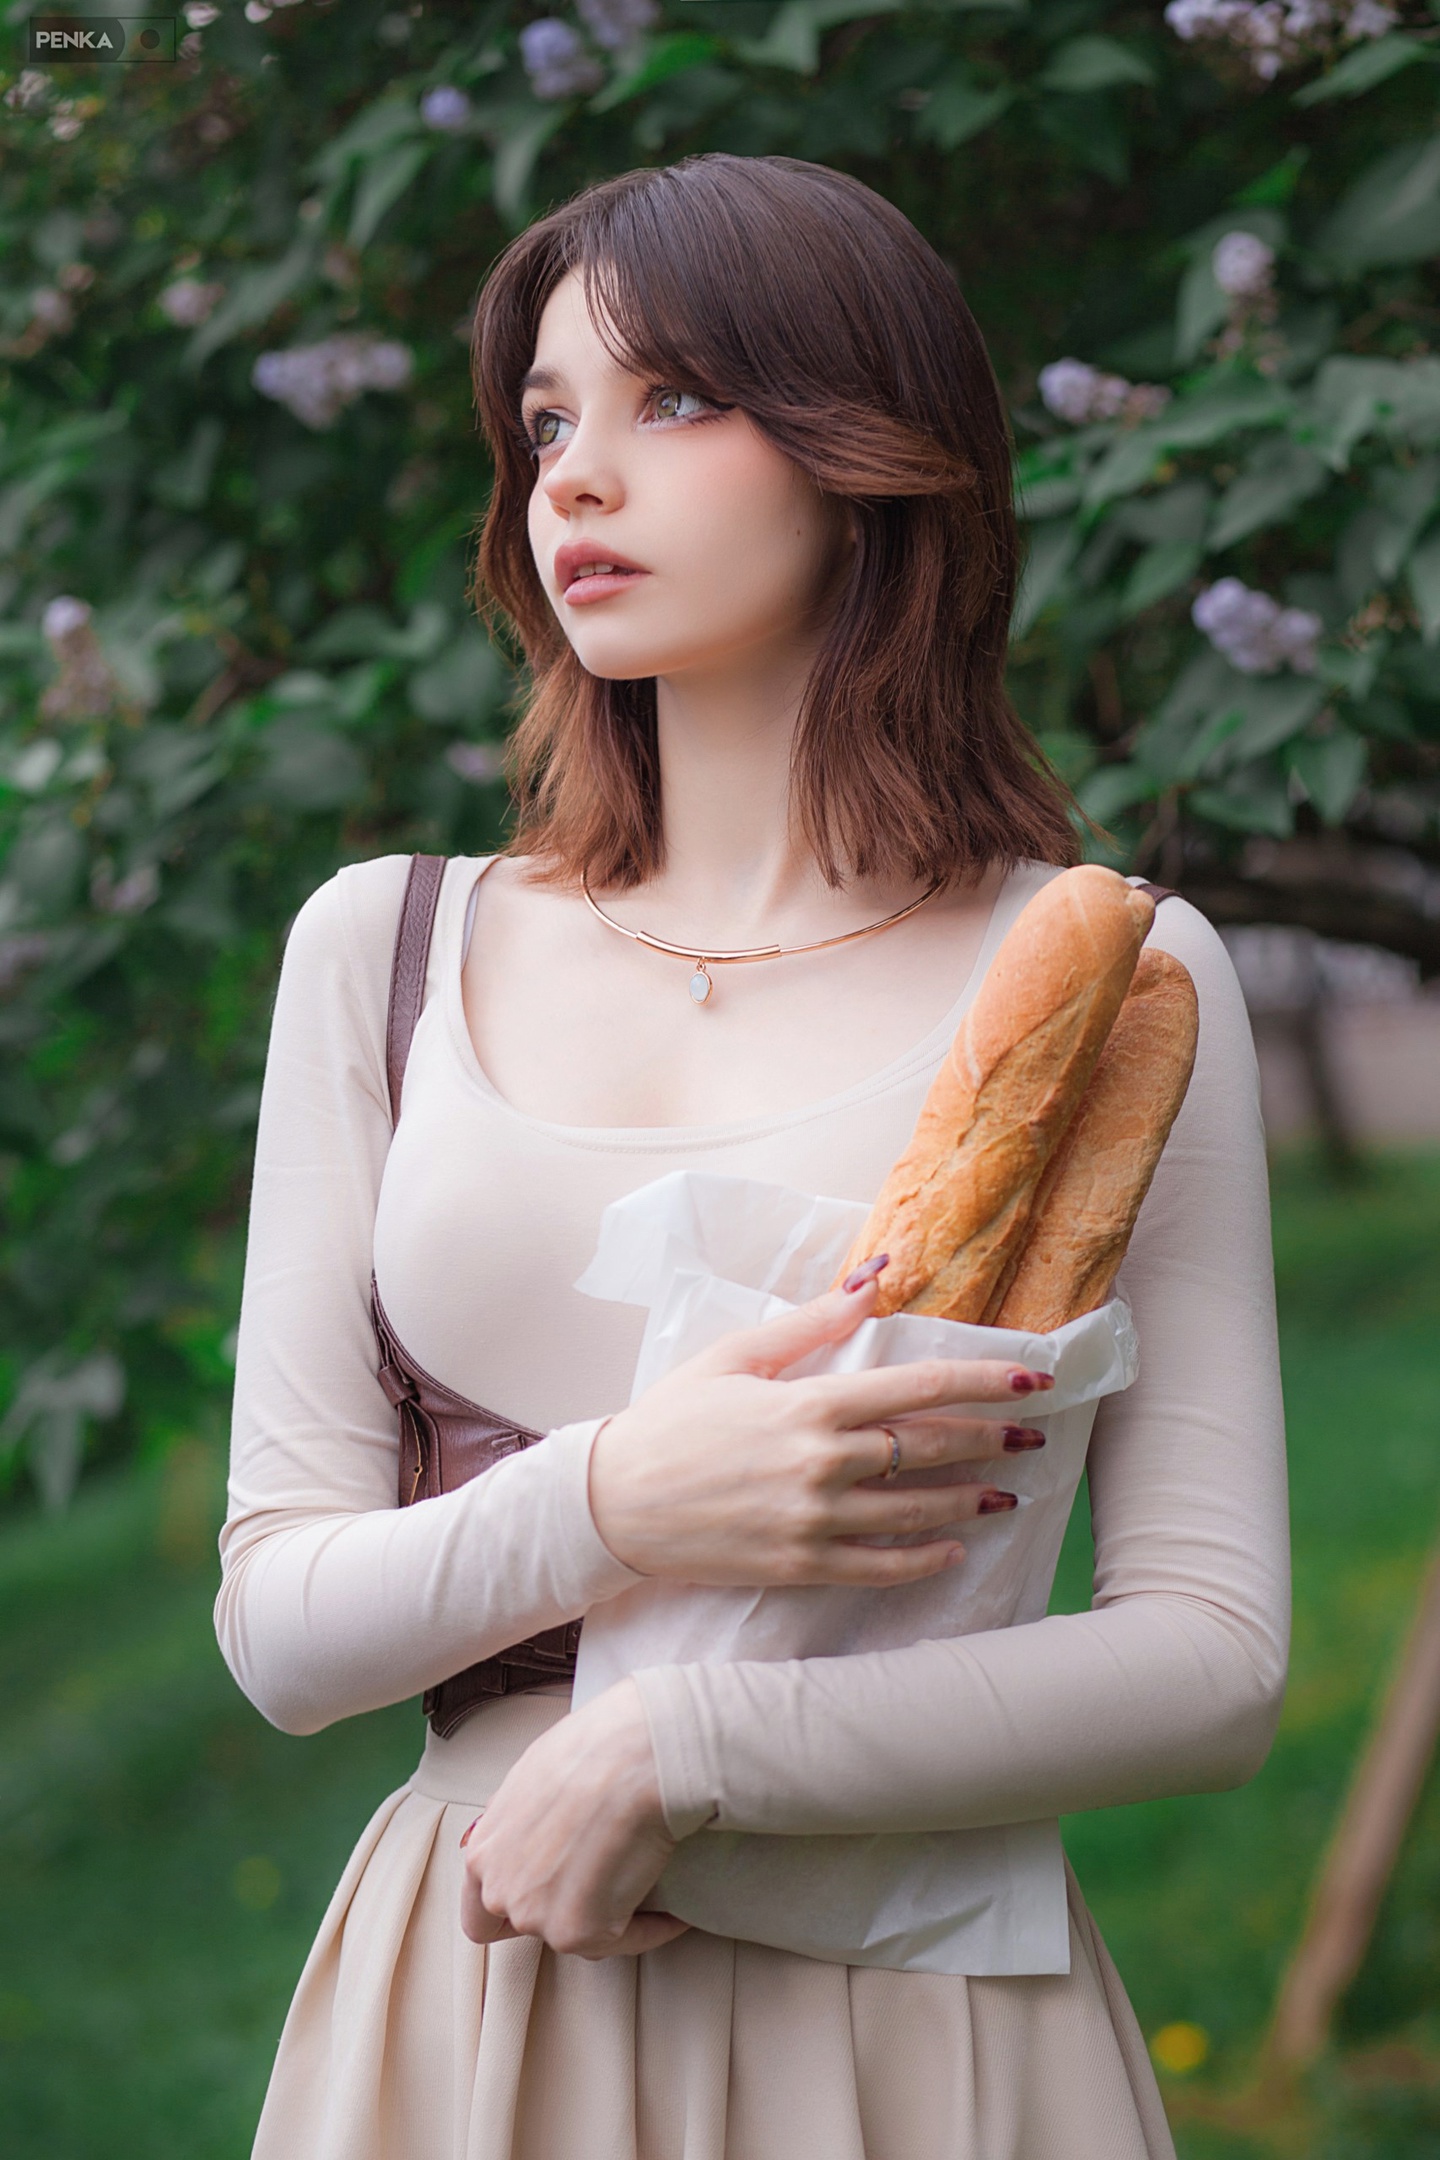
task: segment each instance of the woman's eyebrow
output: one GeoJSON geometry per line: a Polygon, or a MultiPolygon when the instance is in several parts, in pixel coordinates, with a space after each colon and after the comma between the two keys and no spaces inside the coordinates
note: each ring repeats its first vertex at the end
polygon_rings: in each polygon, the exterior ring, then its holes
{"type": "Polygon", "coordinates": [[[521,380],[519,387],[521,395],[531,389],[539,389],[545,391],[553,391],[563,387],[563,376],[554,369],[541,366],[532,366],[521,380]]]}

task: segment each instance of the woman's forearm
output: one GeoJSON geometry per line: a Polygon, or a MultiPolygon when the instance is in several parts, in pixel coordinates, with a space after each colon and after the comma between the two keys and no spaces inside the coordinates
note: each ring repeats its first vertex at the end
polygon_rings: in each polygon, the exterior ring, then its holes
{"type": "Polygon", "coordinates": [[[1224,1618],[1182,1598],[1137,1600],[1102,1614],[1054,1616],[1028,1626],[844,1659],[657,1668],[636,1675],[652,1733],[667,1828],[678,1838],[703,1827],[790,1833],[938,1830],[1047,1818],[1069,1812],[1239,1784],[1259,1770],[1273,1737],[1283,1689],[1284,1654],[1237,1634],[1224,1618]]]}
{"type": "Polygon", "coordinates": [[[598,1419],[563,1427],[454,1492],[400,1511],[389,1505],[349,1514],[326,1510],[238,1514],[227,1527],[224,1576],[215,1612],[221,1648],[241,1688],[270,1721],[290,1733],[309,1733],[337,1720],[408,1697],[539,1631],[565,1623],[638,1579],[610,1554],[595,1530],[586,1498],[588,1458],[598,1419]]]}

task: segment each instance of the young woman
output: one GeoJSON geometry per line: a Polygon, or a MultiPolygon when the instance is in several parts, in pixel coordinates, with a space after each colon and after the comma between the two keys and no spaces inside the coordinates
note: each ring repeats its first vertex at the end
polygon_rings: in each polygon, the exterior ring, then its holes
{"type": "MultiPolygon", "coordinates": [[[[535,681],[517,743],[517,837],[499,857],[446,863],[393,1138],[386,1012],[407,861],[355,864],[313,895],[293,926],[280,983],[259,1135],[218,1631],[237,1680],[269,1719],[295,1733],[416,1694],[653,1576],[700,1584],[848,1584],[867,1597],[965,1560],[966,1518],[1009,1506],[1005,1464],[1032,1459],[1032,1376],[1001,1362],[924,1364],[800,1383],[786,1370],[873,1310],[875,1273],[693,1360],[627,1407],[642,1314],[576,1293],[606,1203],[680,1166],[872,1201],[994,950],[1027,898],[1075,856],[1068,804],[1008,705],[1001,682],[1017,558],[1006,422],[981,339],[950,274],[903,216],[853,179],[798,160],[707,155],[597,186],[521,235],[490,274],[476,317],[475,385],[497,472],[481,555],[482,597],[519,626],[535,681]],[[394,1359],[377,1379],[372,1266],[387,1325],[415,1369],[543,1438],[453,1490],[398,1508],[394,1359]],[[917,1493],[889,1485],[893,1433],[906,1463],[969,1465],[965,1484],[917,1493]],[[1004,1441],[951,1406],[1015,1401],[1004,1441]]],[[[1071,1878],[1068,1972],[978,1950],[962,1972],[828,1962],[682,1926],[649,1897],[677,1841],[717,1827],[749,1833],[969,1832],[1246,1780],[1267,1754],[1283,1683],[1287,1605],[1283,1450],[1257,1074],[1242,1002],[1219,938],[1182,900],[1166,900],[1151,935],[1191,969],[1202,1012],[1198,1064],[1121,1275],[1142,1345],[1141,1378],[1102,1404],[1089,1455],[1097,1575],[1091,1611],[873,1654],[646,1669],[572,1713],[563,1657],[429,1738],[414,1778],[379,1808],[336,1892],[286,2023],[255,2150],[266,2160],[1150,2160],[1173,2151],[1137,2021],[1071,1878]]]]}

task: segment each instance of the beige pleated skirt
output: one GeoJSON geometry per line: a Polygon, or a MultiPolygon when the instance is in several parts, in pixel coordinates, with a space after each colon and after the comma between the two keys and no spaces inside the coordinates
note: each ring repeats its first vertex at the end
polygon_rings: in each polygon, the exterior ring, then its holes
{"type": "Polygon", "coordinates": [[[522,1939],[479,1948],[459,1930],[460,1834],[526,1744],[566,1707],[561,1699],[531,1695],[499,1703],[470,1719],[450,1742],[430,1741],[415,1777],[376,1810],[333,1896],[285,2024],[254,2149],[255,2160],[1067,2160],[1174,2160],[1174,2149],[1143,2039],[1118,1975],[1070,1876],[1071,1973],[1064,1976],[971,1978],[846,1967],[694,1931],[643,1957],[585,1961],[522,1939]]]}

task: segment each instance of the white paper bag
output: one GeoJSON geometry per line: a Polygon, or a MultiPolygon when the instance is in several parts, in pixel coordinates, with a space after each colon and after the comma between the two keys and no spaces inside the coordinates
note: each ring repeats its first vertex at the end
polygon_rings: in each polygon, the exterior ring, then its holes
{"type": "MultiPolygon", "coordinates": [[[[649,1580],[591,1610],[582,1629],[574,1696],[577,1707],[633,1671],[660,1665],[822,1657],[903,1647],[1030,1621],[1043,1616],[1099,1399],[1132,1383],[1139,1365],[1128,1307],[1118,1300],[1046,1336],[901,1314],[862,1322],[850,1337],[790,1367],[792,1374],[851,1371],[927,1358],[1002,1358],[1055,1374],[1056,1388],[1022,1414],[1048,1434],[1045,1449],[1004,1459],[1003,1484],[1020,1496],[1016,1510],[963,1523],[964,1563],[918,1583],[889,1587],[711,1588],[649,1580]]],[[[1068,1925],[1058,1824],[1046,1822],[974,1830],[874,1835],[780,1836],[707,1831],[683,1841],[648,1902],[707,1930],[838,1962],[977,1975],[1068,1971],[1068,1925]]],[[[866,1206],[737,1178],[681,1170],[636,1190],[605,1210],[596,1254],[575,1287],[592,1296],[649,1307],[631,1397],[727,1332],[767,1320],[824,1291],[869,1212],[866,1206]]],[[[954,1465],[955,1483],[995,1483],[996,1463],[954,1465]]],[[[1015,1404],[977,1404],[962,1413],[1012,1423],[1015,1404]]]]}

